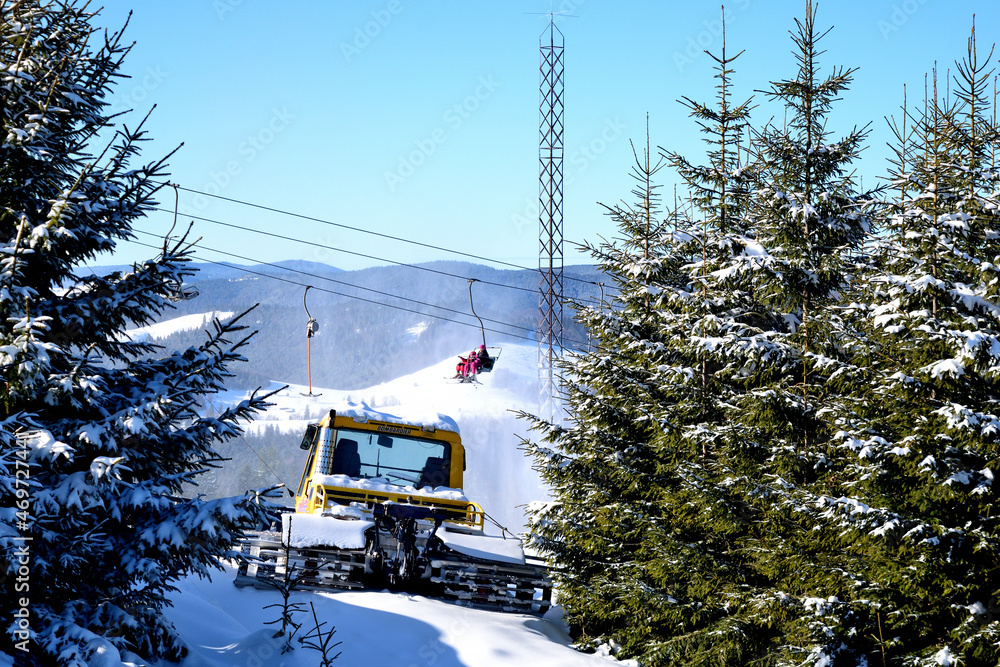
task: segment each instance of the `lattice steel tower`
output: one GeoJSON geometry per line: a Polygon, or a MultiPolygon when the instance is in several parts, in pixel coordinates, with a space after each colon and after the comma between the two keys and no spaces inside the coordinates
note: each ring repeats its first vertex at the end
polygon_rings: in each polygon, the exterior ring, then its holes
{"type": "Polygon", "coordinates": [[[539,379],[539,417],[556,422],[559,406],[557,377],[555,371],[555,362],[562,355],[563,341],[562,315],[563,273],[563,163],[564,105],[563,101],[564,81],[564,38],[550,14],[550,23],[540,38],[540,66],[539,229],[540,248],[539,261],[539,348],[538,357],[539,379]]]}

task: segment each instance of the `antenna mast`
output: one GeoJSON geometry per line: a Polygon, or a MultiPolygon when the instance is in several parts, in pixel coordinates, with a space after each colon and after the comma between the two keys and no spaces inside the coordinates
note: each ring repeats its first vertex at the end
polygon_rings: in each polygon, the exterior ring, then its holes
{"type": "Polygon", "coordinates": [[[540,248],[539,261],[539,347],[538,358],[539,380],[539,416],[552,422],[556,421],[558,403],[555,361],[562,356],[563,342],[562,318],[563,270],[563,163],[564,105],[563,101],[564,81],[564,36],[554,24],[554,14],[549,12],[550,23],[540,38],[540,60],[539,231],[540,248]]]}

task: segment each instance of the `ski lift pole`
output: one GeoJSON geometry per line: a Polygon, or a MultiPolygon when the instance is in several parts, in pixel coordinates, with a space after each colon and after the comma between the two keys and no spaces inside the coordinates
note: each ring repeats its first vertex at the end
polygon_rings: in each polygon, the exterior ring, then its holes
{"type": "Polygon", "coordinates": [[[469,286],[470,308],[473,314],[479,322],[482,336],[483,344],[484,348],[486,343],[485,338],[485,331],[483,322],[476,312],[475,312],[473,300],[472,287],[473,283],[478,281],[477,279],[471,278],[469,280],[468,278],[469,286]]]}
{"type": "Polygon", "coordinates": [[[307,294],[311,286],[306,286],[303,296],[303,306],[308,319],[307,326],[307,368],[309,392],[306,396],[318,396],[321,394],[313,394],[312,390],[311,375],[311,340],[318,329],[318,324],[316,319],[312,317],[308,309],[306,301],[307,294]]]}

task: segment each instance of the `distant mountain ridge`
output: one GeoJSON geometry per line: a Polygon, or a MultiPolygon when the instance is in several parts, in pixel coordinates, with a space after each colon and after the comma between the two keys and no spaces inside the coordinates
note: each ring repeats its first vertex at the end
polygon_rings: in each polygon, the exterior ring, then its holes
{"type": "MultiPolygon", "coordinates": [[[[448,356],[464,353],[483,342],[484,335],[469,306],[469,279],[474,279],[473,292],[476,313],[484,322],[486,343],[492,346],[512,342],[532,344],[537,342],[539,276],[536,270],[504,270],[461,261],[442,261],[410,266],[386,266],[347,271],[323,263],[292,259],[268,265],[224,266],[212,263],[191,263],[199,271],[187,281],[198,288],[198,297],[176,303],[160,320],[217,311],[249,312],[242,321],[257,333],[243,351],[249,363],[233,365],[232,388],[264,386],[273,379],[307,385],[310,370],[307,360],[306,316],[302,302],[306,284],[311,286],[307,306],[319,325],[319,332],[311,341],[311,369],[313,385],[345,389],[375,385],[417,370],[448,356]]],[[[564,267],[564,297],[575,299],[598,299],[603,274],[590,264],[564,267]]],[[[170,350],[197,344],[205,338],[201,330],[182,330],[156,341],[170,350]]],[[[572,319],[572,308],[564,310],[564,341],[567,348],[585,347],[587,334],[572,319]]],[[[132,267],[100,266],[91,269],[101,274],[132,267]]]]}

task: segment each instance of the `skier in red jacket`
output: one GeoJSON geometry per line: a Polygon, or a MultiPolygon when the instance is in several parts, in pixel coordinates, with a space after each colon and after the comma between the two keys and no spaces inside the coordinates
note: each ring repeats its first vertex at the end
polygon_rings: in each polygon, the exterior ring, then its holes
{"type": "Polygon", "coordinates": [[[488,357],[485,345],[480,345],[479,348],[472,351],[465,357],[459,356],[460,361],[456,366],[456,373],[455,378],[468,379],[473,379],[488,357]]]}

